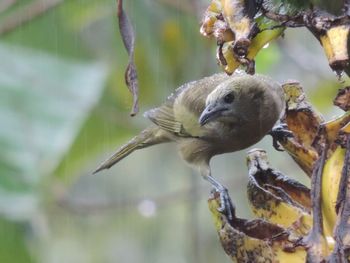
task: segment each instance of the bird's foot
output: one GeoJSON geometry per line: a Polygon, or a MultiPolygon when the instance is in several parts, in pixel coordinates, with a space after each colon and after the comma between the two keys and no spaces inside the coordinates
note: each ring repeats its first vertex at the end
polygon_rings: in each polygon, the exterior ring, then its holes
{"type": "Polygon", "coordinates": [[[235,211],[234,207],[229,196],[228,191],[222,184],[213,177],[211,175],[209,166],[204,169],[201,172],[201,174],[205,180],[209,182],[217,193],[219,193],[220,205],[217,209],[219,213],[226,215],[226,216],[230,222],[231,222],[235,215],[234,211],[235,211]]]}
{"type": "Polygon", "coordinates": [[[225,214],[230,221],[233,219],[233,212],[234,210],[232,202],[228,193],[228,190],[224,187],[221,189],[215,189],[220,195],[220,206],[217,210],[221,213],[225,213],[225,214]]]}
{"type": "Polygon", "coordinates": [[[229,221],[232,221],[234,216],[234,211],[235,209],[232,202],[230,197],[226,188],[219,190],[218,189],[214,187],[212,190],[212,192],[214,192],[219,193],[220,205],[217,209],[217,211],[223,214],[227,217],[229,221]]]}
{"type": "Polygon", "coordinates": [[[287,125],[283,123],[282,123],[275,125],[269,133],[270,136],[271,134],[273,141],[273,147],[278,151],[283,151],[283,150],[279,144],[278,142],[280,141],[284,141],[287,138],[293,137],[293,133],[289,130],[287,125]]]}
{"type": "Polygon", "coordinates": [[[210,176],[209,175],[206,179],[211,183],[214,188],[214,190],[220,194],[220,206],[217,210],[221,213],[225,213],[225,214],[230,221],[233,219],[234,213],[234,208],[231,200],[229,196],[227,188],[225,187],[221,184],[214,178],[210,176]]]}

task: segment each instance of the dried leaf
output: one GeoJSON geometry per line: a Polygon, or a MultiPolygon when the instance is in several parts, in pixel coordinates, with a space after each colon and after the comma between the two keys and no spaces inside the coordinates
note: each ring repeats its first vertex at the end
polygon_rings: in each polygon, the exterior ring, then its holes
{"type": "Polygon", "coordinates": [[[282,85],[285,92],[285,94],[287,105],[285,116],[285,121],[288,126],[288,129],[293,132],[295,139],[306,148],[310,148],[318,132],[319,126],[324,122],[323,118],[314,108],[307,99],[302,86],[296,81],[289,81],[282,85]]]}
{"type": "Polygon", "coordinates": [[[349,86],[339,90],[337,95],[334,101],[334,104],[342,109],[342,110],[347,111],[350,109],[350,88],[349,86]]]}
{"type": "Polygon", "coordinates": [[[298,81],[289,81],[282,85],[285,92],[286,106],[285,114],[283,120],[287,125],[289,130],[293,133],[293,137],[286,138],[281,140],[277,139],[279,142],[288,153],[305,172],[309,176],[311,176],[314,164],[318,157],[317,151],[312,146],[317,136],[320,125],[324,122],[323,118],[312,106],[307,100],[302,87],[298,81]]]}
{"type": "MultiPolygon", "coordinates": [[[[298,247],[297,243],[301,236],[289,229],[283,227],[279,225],[268,222],[262,219],[258,219],[248,220],[234,216],[230,221],[226,214],[219,212],[218,209],[220,206],[220,196],[217,192],[213,192],[208,201],[209,207],[214,220],[221,244],[227,255],[235,262],[305,262],[306,253],[304,247],[298,247]]],[[[230,199],[232,209],[234,209],[234,205],[230,199]]]]}
{"type": "Polygon", "coordinates": [[[310,230],[312,223],[312,218],[310,212],[311,205],[310,194],[310,190],[306,187],[298,182],[286,176],[280,172],[270,167],[266,152],[260,149],[253,149],[248,153],[247,162],[249,173],[249,179],[247,191],[250,205],[254,214],[260,218],[267,220],[271,223],[292,229],[296,232],[302,235],[306,234],[310,230]]]}
{"type": "Polygon", "coordinates": [[[120,31],[124,45],[128,53],[129,57],[129,62],[125,72],[125,80],[126,84],[133,96],[133,106],[130,115],[134,116],[139,112],[138,103],[138,81],[135,63],[134,62],[134,54],[135,34],[132,26],[128,17],[123,8],[123,0],[117,0],[117,10],[119,26],[120,31]]]}
{"type": "Polygon", "coordinates": [[[337,212],[338,214],[337,223],[334,234],[335,234],[335,239],[341,241],[337,243],[331,256],[331,259],[335,262],[346,262],[350,255],[348,248],[350,244],[350,224],[349,220],[350,214],[350,191],[348,182],[350,175],[350,138],[347,134],[347,140],[346,151],[343,168],[342,168],[339,192],[337,198],[337,212]]]}

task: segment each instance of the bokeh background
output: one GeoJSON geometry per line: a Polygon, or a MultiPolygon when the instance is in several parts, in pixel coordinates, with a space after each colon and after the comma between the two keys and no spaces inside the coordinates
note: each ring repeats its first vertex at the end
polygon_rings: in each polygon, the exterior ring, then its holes
{"type": "MultiPolygon", "coordinates": [[[[220,71],[215,62],[215,41],[206,39],[198,33],[202,13],[209,1],[173,0],[125,0],[125,6],[136,32],[136,64],[139,76],[140,92],[140,114],[132,118],[128,116],[132,100],[124,83],[124,72],[128,59],[116,24],[116,0],[0,0],[0,263],[41,262],[50,263],[151,262],[183,263],[188,262],[230,262],[220,246],[206,202],[211,187],[180,160],[173,144],[161,145],[136,152],[108,171],[92,176],[93,169],[117,148],[149,124],[141,113],[160,104],[179,85],[220,71]]],[[[256,59],[257,72],[267,74],[282,82],[288,79],[299,79],[316,108],[329,119],[338,113],[332,102],[338,88],[345,85],[329,68],[319,43],[305,29],[287,29],[284,37],[264,48],[256,59]]],[[[240,217],[252,218],[246,198],[247,173],[245,159],[247,149],[239,152],[215,157],[212,161],[212,174],[228,187],[240,217]]],[[[285,153],[276,152],[271,145],[272,139],[268,136],[254,147],[266,149],[272,166],[308,185],[310,181],[285,153]]]]}

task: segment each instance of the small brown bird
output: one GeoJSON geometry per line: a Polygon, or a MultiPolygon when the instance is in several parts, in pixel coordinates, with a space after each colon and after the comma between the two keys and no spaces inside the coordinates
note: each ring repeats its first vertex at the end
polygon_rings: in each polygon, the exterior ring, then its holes
{"type": "Polygon", "coordinates": [[[212,177],[209,162],[214,155],[237,151],[248,147],[256,143],[270,131],[281,115],[284,108],[284,94],[280,85],[268,77],[261,75],[248,75],[243,72],[232,76],[224,74],[218,74],[185,84],[176,90],[166,101],[162,106],[148,111],[144,114],[156,125],[148,127],[122,147],[98,167],[94,173],[109,168],[135,150],[166,142],[176,142],[181,156],[188,163],[198,169],[203,178],[209,181],[220,194],[222,199],[221,210],[225,209],[228,199],[226,189],[212,177]]]}

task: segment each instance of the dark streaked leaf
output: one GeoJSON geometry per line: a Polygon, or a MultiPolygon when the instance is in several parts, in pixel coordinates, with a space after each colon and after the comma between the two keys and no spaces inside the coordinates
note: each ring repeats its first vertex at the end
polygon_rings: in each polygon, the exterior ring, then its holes
{"type": "Polygon", "coordinates": [[[129,62],[125,72],[125,81],[129,89],[133,96],[133,104],[132,109],[130,115],[134,116],[139,112],[138,105],[138,82],[136,68],[134,61],[134,54],[135,34],[132,26],[128,17],[123,8],[123,0],[118,0],[117,4],[117,8],[119,27],[123,42],[129,56],[129,62]]]}
{"type": "Polygon", "coordinates": [[[348,111],[350,108],[350,86],[348,86],[343,89],[341,89],[339,90],[337,95],[334,101],[334,105],[338,106],[339,107],[345,111],[348,111]]]}

